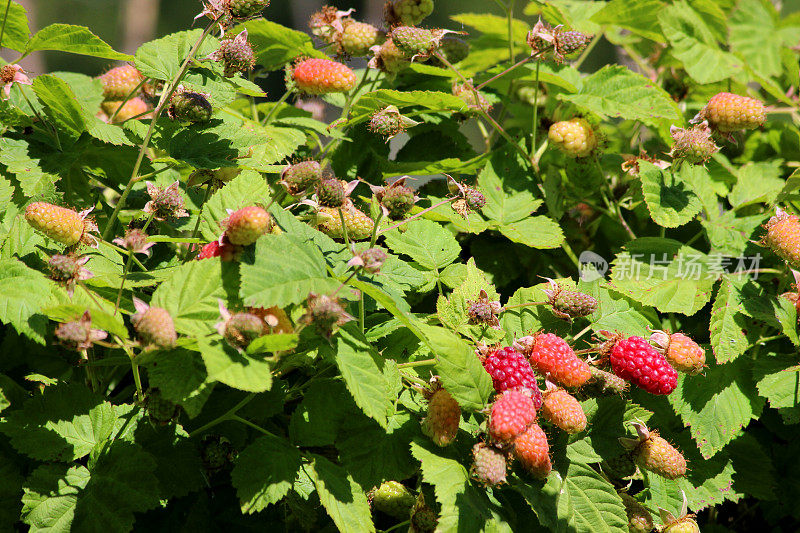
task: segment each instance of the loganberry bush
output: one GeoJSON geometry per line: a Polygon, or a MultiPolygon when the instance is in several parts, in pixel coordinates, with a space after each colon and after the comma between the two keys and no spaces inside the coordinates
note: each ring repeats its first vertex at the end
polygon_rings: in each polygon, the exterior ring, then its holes
{"type": "Polygon", "coordinates": [[[794,530],[800,522],[800,408],[797,316],[800,274],[800,118],[798,114],[800,19],[764,0],[696,1],[627,0],[529,2],[486,2],[486,12],[455,14],[443,29],[426,24],[442,0],[391,0],[380,24],[369,24],[345,5],[326,7],[311,17],[307,33],[273,23],[268,0],[206,0],[184,16],[187,29],[144,44],[131,56],[117,52],[85,27],[54,23],[31,35],[25,9],[15,0],[0,1],[0,391],[0,530],[125,532],[135,530],[483,531],[664,532],[794,530]],[[22,59],[42,49],[101,58],[110,63],[105,73],[26,72],[22,59]]]}

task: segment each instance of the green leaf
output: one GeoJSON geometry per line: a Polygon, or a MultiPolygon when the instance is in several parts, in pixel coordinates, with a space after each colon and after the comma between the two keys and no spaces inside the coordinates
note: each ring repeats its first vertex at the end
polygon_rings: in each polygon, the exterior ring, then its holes
{"type": "Polygon", "coordinates": [[[305,240],[289,234],[265,235],[258,240],[255,246],[255,260],[251,263],[244,262],[240,264],[241,282],[241,296],[247,306],[271,307],[275,306],[282,307],[304,301],[310,292],[324,293],[335,290],[341,284],[336,280],[328,276],[324,258],[318,248],[305,240]]]}
{"type": "MultiPolygon", "coordinates": [[[[23,52],[30,38],[30,30],[28,24],[27,13],[24,7],[17,2],[12,0],[3,8],[8,7],[8,12],[5,24],[5,29],[2,43],[3,47],[19,52],[23,52]]],[[[5,15],[5,8],[2,13],[5,15]]]]}
{"type": "Polygon", "coordinates": [[[300,56],[315,57],[328,57],[321,52],[315,49],[313,42],[307,33],[291,29],[271,21],[260,18],[245,23],[234,31],[238,33],[242,28],[246,28],[248,32],[248,38],[256,54],[256,62],[268,70],[274,70],[300,56]]]}
{"type": "Polygon", "coordinates": [[[431,270],[443,268],[453,262],[458,256],[461,250],[460,246],[451,233],[438,223],[423,219],[418,219],[408,224],[406,231],[402,233],[397,230],[393,230],[385,234],[386,244],[394,253],[407,255],[423,267],[431,270]]]}
{"type": "Polygon", "coordinates": [[[689,223],[702,208],[700,199],[693,191],[691,182],[682,177],[689,172],[704,171],[703,167],[685,164],[681,168],[677,173],[662,169],[647,161],[641,160],[639,164],[643,196],[652,218],[658,225],[669,228],[673,228],[689,223]]]}
{"type": "Polygon", "coordinates": [[[236,489],[242,513],[251,514],[262,510],[284,498],[290,489],[301,466],[301,456],[299,450],[286,440],[273,435],[265,435],[252,442],[237,457],[231,475],[231,483],[236,489]]]}
{"type": "MultiPolygon", "coordinates": [[[[461,13],[450,18],[456,22],[473,28],[486,35],[506,39],[508,38],[509,22],[507,18],[491,14],[473,13],[461,13]]],[[[511,24],[512,35],[517,42],[524,42],[530,27],[526,22],[516,19],[512,19],[511,24]]]]}
{"type": "Polygon", "coordinates": [[[46,303],[50,290],[51,282],[40,273],[27,267],[21,262],[15,259],[1,259],[0,264],[0,322],[11,325],[20,333],[40,344],[45,344],[45,332],[47,325],[46,319],[38,314],[42,306],[46,303]]]}
{"type": "Polygon", "coordinates": [[[289,434],[292,442],[300,446],[324,446],[333,444],[341,426],[345,418],[354,417],[361,417],[368,421],[359,411],[350,394],[341,380],[334,381],[321,379],[314,382],[305,390],[301,404],[296,408],[292,414],[289,430],[289,434]]]}
{"type": "Polygon", "coordinates": [[[367,533],[375,531],[371,516],[369,504],[363,491],[346,471],[323,457],[315,455],[312,464],[307,466],[305,470],[312,479],[321,503],[340,531],[355,531],[367,533]]]}
{"type": "Polygon", "coordinates": [[[611,272],[612,288],[645,305],[653,306],[662,312],[676,312],[692,316],[710,300],[713,285],[721,273],[719,257],[708,256],[675,240],[651,237],[647,237],[630,241],[622,252],[615,258],[611,272]]]}
{"type": "MultiPolygon", "coordinates": [[[[139,423],[136,427],[134,435],[135,440],[156,462],[155,474],[158,479],[159,485],[158,498],[162,499],[182,497],[200,488],[204,484],[203,467],[199,452],[195,444],[180,424],[170,424],[165,427],[148,423],[139,423]]],[[[128,420],[119,420],[117,424],[124,424],[128,420]]],[[[134,407],[125,404],[124,407],[134,407]]]]}
{"type": "Polygon", "coordinates": [[[19,451],[36,459],[43,460],[71,461],[87,455],[94,446],[108,438],[111,434],[116,417],[113,407],[81,384],[67,385],[61,384],[47,387],[41,395],[27,400],[21,409],[10,412],[4,422],[0,423],[0,430],[9,437],[13,446],[19,451]]]}
{"type": "Polygon", "coordinates": [[[200,232],[205,240],[212,241],[219,239],[222,232],[222,222],[229,217],[227,210],[229,209],[234,211],[261,202],[268,203],[270,198],[270,190],[265,179],[261,175],[254,171],[245,170],[223,187],[215,192],[203,206],[200,225],[200,232]]]}
{"type": "Polygon", "coordinates": [[[520,243],[533,248],[541,249],[558,248],[564,240],[564,236],[560,226],[555,221],[548,217],[543,216],[533,216],[517,222],[499,226],[499,231],[506,237],[513,242],[520,243]]]}
{"type": "Polygon", "coordinates": [[[204,335],[214,330],[214,326],[220,319],[218,299],[226,299],[226,292],[224,286],[228,278],[228,271],[223,272],[221,262],[216,260],[204,260],[202,261],[192,261],[180,266],[171,272],[168,278],[161,283],[153,294],[150,305],[166,309],[172,317],[177,332],[189,335],[204,335]]]}
{"type": "Polygon", "coordinates": [[[208,375],[208,379],[217,381],[234,388],[250,392],[263,392],[270,389],[272,385],[272,368],[270,363],[259,357],[253,357],[237,351],[221,339],[211,340],[203,337],[197,341],[208,375]]]}
{"type": "Polygon", "coordinates": [[[729,37],[732,52],[737,54],[752,68],[760,74],[767,77],[777,76],[781,74],[782,67],[780,54],[784,39],[777,27],[779,16],[772,4],[767,1],[757,0],[741,0],[730,18],[729,25],[730,30],[729,37]]]}
{"type": "Polygon", "coordinates": [[[757,395],[755,385],[749,376],[750,360],[739,358],[736,362],[712,366],[700,375],[693,376],[681,375],[676,390],[668,398],[676,412],[690,429],[690,433],[697,443],[701,453],[705,459],[713,456],[743,431],[751,419],[758,418],[765,402],[757,395]],[[713,383],[714,387],[707,387],[707,383],[713,383]]]}
{"type": "MultiPolygon", "coordinates": [[[[467,470],[452,453],[435,447],[430,441],[415,440],[411,444],[411,453],[420,462],[424,481],[434,486],[435,497],[441,506],[437,530],[467,532],[494,531],[486,522],[498,519],[496,514],[499,508],[493,508],[484,491],[478,490],[470,480],[467,470]]],[[[499,526],[495,523],[494,528],[499,526]]]]}
{"type": "Polygon", "coordinates": [[[19,468],[19,465],[15,464],[11,456],[5,453],[0,453],[0,528],[6,531],[13,531],[15,523],[19,521],[21,508],[22,487],[24,480],[19,468]]]}
{"type": "Polygon", "coordinates": [[[711,346],[717,363],[727,363],[736,359],[745,352],[748,346],[748,340],[743,330],[744,326],[744,316],[741,312],[744,302],[741,293],[741,283],[726,275],[722,280],[712,307],[709,326],[711,346]]]}
{"type": "Polygon", "coordinates": [[[195,352],[182,349],[176,349],[163,352],[155,352],[143,362],[147,368],[148,379],[152,387],[158,388],[164,398],[181,406],[190,418],[194,418],[200,413],[214,386],[214,382],[210,380],[201,356],[195,352]]]}
{"type": "Polygon", "coordinates": [[[479,300],[480,290],[485,290],[490,301],[499,301],[499,296],[494,287],[488,280],[483,272],[475,266],[475,258],[469,258],[467,265],[467,272],[465,281],[447,297],[441,294],[437,302],[437,314],[443,326],[469,337],[474,341],[482,340],[487,343],[501,339],[505,334],[499,329],[492,329],[484,325],[469,325],[468,302],[479,300]]]}
{"type": "Polygon", "coordinates": [[[265,353],[272,353],[281,351],[291,350],[298,346],[299,339],[299,335],[295,333],[277,333],[262,336],[252,341],[247,347],[246,354],[251,355],[265,353]]]}
{"type": "Polygon", "coordinates": [[[605,532],[624,531],[628,521],[622,501],[611,483],[599,473],[587,465],[578,463],[571,463],[564,478],[564,486],[567,492],[572,513],[572,522],[577,531],[605,532]]]}
{"type": "Polygon", "coordinates": [[[352,323],[341,327],[336,337],[336,349],[335,361],[345,383],[355,402],[365,414],[380,424],[382,428],[387,428],[387,415],[392,408],[392,399],[388,397],[389,386],[378,363],[379,355],[375,349],[358,331],[356,326],[352,323]]]}
{"type": "Polygon", "coordinates": [[[578,94],[558,95],[561,99],[571,102],[580,108],[607,118],[620,118],[639,121],[650,126],[658,127],[666,121],[679,125],[684,123],[683,117],[676,104],[665,91],[643,76],[619,65],[608,65],[586,78],[578,94]]]}
{"type": "Polygon", "coordinates": [[[22,513],[23,521],[31,526],[31,532],[62,532],[75,531],[125,533],[133,528],[135,513],[154,508],[158,505],[158,481],[153,472],[156,467],[155,461],[137,445],[117,440],[97,461],[91,468],[91,473],[85,466],[77,466],[67,469],[66,465],[54,464],[39,466],[25,482],[22,513]]]}
{"type": "Polygon", "coordinates": [[[529,334],[542,329],[565,335],[569,330],[569,323],[556,317],[547,306],[539,305],[534,305],[518,307],[512,307],[522,304],[547,301],[548,297],[543,291],[548,288],[550,284],[545,283],[530,287],[524,287],[516,290],[504,305],[511,307],[501,314],[501,324],[506,333],[508,340],[529,334]]]}
{"type": "Polygon", "coordinates": [[[594,297],[599,301],[598,310],[588,317],[595,331],[604,330],[613,331],[618,330],[630,335],[649,336],[648,328],[657,325],[657,317],[653,311],[645,308],[619,293],[609,289],[606,285],[598,280],[590,282],[582,281],[578,284],[578,290],[594,297]]]}
{"type": "Polygon", "coordinates": [[[767,400],[771,408],[778,410],[787,423],[797,423],[800,419],[800,370],[796,357],[792,356],[773,356],[761,357],[755,360],[753,372],[759,394],[767,400]]]}
{"type": "Polygon", "coordinates": [[[484,408],[490,396],[494,391],[490,377],[475,354],[471,346],[455,334],[444,328],[432,326],[422,326],[426,343],[437,358],[435,368],[442,381],[444,386],[464,410],[475,411],[484,408]]]}
{"type": "Polygon", "coordinates": [[[134,57],[114,51],[112,47],[95,35],[87,27],[65,24],[51,24],[36,33],[28,43],[25,51],[26,55],[34,51],[51,50],[90,56],[119,61],[131,61],[134,57]]]}
{"type": "Polygon", "coordinates": [[[55,183],[59,178],[55,175],[43,171],[40,167],[40,160],[32,158],[29,154],[29,144],[23,140],[0,138],[0,163],[6,165],[9,172],[15,175],[24,194],[29,197],[41,197],[55,192],[55,183]]]}
{"type": "MultiPolygon", "coordinates": [[[[159,80],[172,80],[178,73],[181,65],[203,32],[200,28],[188,31],[176,32],[159,39],[145,43],[139,47],[135,55],[135,65],[143,75],[159,80]]],[[[196,53],[196,57],[203,57],[213,52],[218,46],[219,42],[213,36],[208,36],[196,53]]]]}
{"type": "Polygon", "coordinates": [[[408,107],[421,107],[432,112],[453,113],[466,111],[467,107],[463,100],[448,93],[433,91],[404,91],[385,89],[379,89],[362,95],[353,105],[350,114],[352,118],[348,120],[347,125],[353,125],[368,120],[374,112],[392,104],[401,110],[408,107]]]}
{"type": "Polygon", "coordinates": [[[728,197],[731,204],[735,209],[757,203],[763,203],[772,204],[785,185],[786,180],[781,177],[782,171],[782,160],[765,162],[748,162],[737,171],[737,180],[728,197]]]}
{"type": "Polygon", "coordinates": [[[687,73],[700,84],[705,84],[724,80],[737,74],[741,69],[742,61],[734,55],[720,49],[716,38],[701,16],[683,0],[662,9],[659,15],[659,19],[664,35],[672,46],[671,51],[672,55],[682,62],[687,73]]]}
{"type": "Polygon", "coordinates": [[[592,21],[598,24],[619,26],[648,39],[658,42],[663,42],[664,38],[658,23],[657,16],[664,3],[659,0],[613,0],[605,5],[602,9],[591,17],[592,21]]]}

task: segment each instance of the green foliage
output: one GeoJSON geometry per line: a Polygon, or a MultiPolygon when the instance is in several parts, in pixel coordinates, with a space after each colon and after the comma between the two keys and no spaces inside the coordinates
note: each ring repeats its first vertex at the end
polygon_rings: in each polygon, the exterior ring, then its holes
{"type": "MultiPolygon", "coordinates": [[[[129,114],[104,100],[103,79],[73,72],[27,73],[6,66],[0,101],[0,531],[280,530],[427,531],[425,519],[441,531],[510,531],[627,532],[623,490],[650,509],[679,514],[684,501],[704,530],[797,530],[800,382],[797,286],[800,278],[781,257],[799,254],[800,235],[784,230],[779,256],[766,245],[764,223],[778,211],[800,215],[797,100],[800,17],[767,0],[638,0],[532,2],[517,11],[489,2],[481,12],[455,14],[443,27],[470,43],[469,55],[449,66],[438,57],[399,61],[367,53],[368,67],[337,54],[339,33],[356,13],[310,34],[276,23],[274,6],[248,20],[212,21],[147,42],[129,57],[81,26],[53,23],[32,34],[25,8],[13,0],[0,6],[2,66],[41,50],[128,62],[144,76],[129,114]],[[526,472],[520,435],[500,446],[486,435],[496,382],[482,364],[498,348],[530,349],[538,333],[554,333],[599,371],[615,372],[612,344],[620,337],[642,336],[674,360],[677,343],[664,348],[664,332],[688,335],[705,355],[699,373],[679,375],[669,395],[652,395],[630,383],[627,390],[601,373],[570,391],[589,420],[585,431],[568,436],[541,415],[552,470],[540,479],[526,472]],[[292,106],[301,95],[272,91],[299,57],[330,58],[355,69],[353,87],[292,106]],[[296,184],[284,170],[307,159],[320,163],[323,175],[350,182],[341,218],[358,209],[372,220],[374,232],[350,225],[346,239],[327,236],[341,220],[338,210],[319,205],[314,183],[296,184]],[[673,480],[631,465],[620,437],[634,438],[634,423],[646,424],[685,456],[689,471],[673,480]],[[25,216],[31,202],[48,202],[86,214],[82,242],[68,248],[36,231],[25,216]],[[758,99],[766,105],[766,123],[755,130],[718,132],[709,100],[722,91],[758,99]],[[719,152],[698,165],[672,158],[670,126],[683,127],[708,118],[719,152]],[[222,41],[246,29],[257,67],[229,78],[215,55],[222,41]],[[471,449],[483,441],[507,458],[506,483],[488,487],[476,480],[471,449]],[[553,147],[549,127],[579,117],[590,126],[585,158],[553,147]],[[372,504],[376,489],[389,480],[403,485],[418,502],[408,516],[391,517],[372,504]],[[213,110],[207,122],[185,123],[171,117],[172,91],[199,92],[213,110]],[[418,124],[386,141],[367,126],[374,113],[391,105],[418,124]],[[398,190],[415,198],[405,219],[390,220],[384,207],[398,190]],[[571,52],[568,30],[587,33],[587,48],[571,52]],[[562,310],[595,302],[594,312],[571,318],[562,310]],[[388,186],[404,174],[411,192],[388,186]],[[237,230],[253,243],[232,245],[237,230]]],[[[80,233],[81,221],[59,215],[45,221],[80,233]]],[[[548,376],[531,368],[540,389],[548,376]]]]}

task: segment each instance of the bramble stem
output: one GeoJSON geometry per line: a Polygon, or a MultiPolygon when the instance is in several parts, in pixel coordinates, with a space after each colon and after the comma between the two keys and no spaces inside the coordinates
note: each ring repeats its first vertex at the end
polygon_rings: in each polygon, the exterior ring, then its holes
{"type": "Polygon", "coordinates": [[[108,240],[114,225],[135,183],[142,179],[138,174],[151,139],[158,119],[177,86],[185,75],[193,57],[197,52],[202,43],[217,23],[216,18],[206,28],[189,53],[176,76],[162,93],[152,118],[147,132],[142,142],[137,159],[133,168],[130,179],[117,202],[102,234],[103,240],[108,240]]]}
{"type": "MultiPolygon", "coordinates": [[[[291,91],[287,90],[281,97],[273,106],[265,117],[262,123],[264,126],[268,125],[270,121],[276,112],[279,106],[286,101],[291,94],[291,91]]],[[[258,111],[254,111],[255,114],[258,111]]]]}
{"type": "Polygon", "coordinates": [[[536,149],[538,126],[538,107],[539,85],[539,76],[541,61],[537,58],[534,82],[533,120],[532,125],[532,135],[531,158],[535,158],[536,149]]]}
{"type": "MultiPolygon", "coordinates": [[[[128,257],[124,266],[121,284],[117,295],[114,312],[113,314],[116,315],[119,309],[122,293],[124,289],[124,285],[126,281],[134,255],[134,251],[128,248],[128,257]]],[[[151,213],[141,231],[145,233],[153,219],[155,213],[151,213]]]]}
{"type": "Polygon", "coordinates": [[[7,3],[3,19],[2,27],[1,25],[0,30],[0,45],[2,45],[2,40],[4,35],[4,31],[6,26],[8,16],[10,9],[11,0],[7,0],[7,3]]]}
{"type": "Polygon", "coordinates": [[[234,414],[235,415],[231,415],[230,420],[239,422],[248,426],[260,432],[265,435],[274,436],[273,434],[254,423],[239,416],[234,414]]]}
{"type": "MultiPolygon", "coordinates": [[[[96,375],[93,368],[89,364],[85,365],[87,376],[89,378],[91,385],[91,390],[97,393],[99,388],[96,375]]],[[[88,355],[88,350],[84,349],[80,351],[82,359],[86,361],[87,363],[91,363],[91,360],[88,355]]]]}
{"type": "Polygon", "coordinates": [[[480,84],[476,87],[475,86],[476,90],[480,90],[480,89],[503,76],[507,74],[518,67],[537,57],[536,55],[532,55],[523,59],[511,66],[506,69],[500,73],[485,81],[480,84]]]}
{"type": "Polygon", "coordinates": [[[436,358],[424,360],[404,363],[401,363],[396,366],[399,368],[409,368],[421,366],[428,366],[436,364],[439,361],[436,358]]]}
{"type": "MultiPolygon", "coordinates": [[[[132,89],[120,103],[108,120],[112,124],[118,113],[122,108],[136,93],[149,79],[145,77],[137,85],[134,89],[132,89]]],[[[146,112],[136,116],[148,113],[146,112]]],[[[136,118],[135,116],[131,119],[136,118]]]]}
{"type": "Polygon", "coordinates": [[[250,393],[238,403],[222,415],[202,426],[196,429],[189,434],[191,438],[214,426],[225,421],[235,419],[236,413],[248,403],[254,399],[256,395],[255,393],[250,393]]]}

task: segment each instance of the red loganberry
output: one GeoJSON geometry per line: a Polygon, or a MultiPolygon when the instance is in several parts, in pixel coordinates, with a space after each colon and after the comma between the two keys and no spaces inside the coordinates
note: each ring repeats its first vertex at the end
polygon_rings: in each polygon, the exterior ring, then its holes
{"type": "Polygon", "coordinates": [[[543,398],[543,403],[541,411],[543,417],[561,430],[571,434],[581,432],[586,428],[587,422],[586,416],[578,400],[563,389],[557,388],[545,391],[543,398]]]}
{"type": "Polygon", "coordinates": [[[535,407],[538,408],[541,404],[541,397],[533,370],[524,355],[509,347],[499,349],[489,349],[483,360],[484,367],[492,378],[494,387],[497,392],[501,392],[511,389],[526,388],[533,391],[535,407]]]}
{"type": "Polygon", "coordinates": [[[230,243],[235,245],[246,246],[254,243],[258,238],[266,233],[270,230],[272,223],[271,217],[267,211],[261,207],[257,206],[249,206],[233,212],[227,220],[226,225],[225,235],[230,243]]]}
{"type": "Polygon", "coordinates": [[[577,356],[565,340],[552,333],[535,334],[529,354],[530,364],[541,373],[564,386],[571,387],[579,387],[585,384],[591,377],[591,372],[588,364],[577,356]]]}
{"type": "Polygon", "coordinates": [[[785,260],[792,266],[796,268],[800,267],[800,219],[795,215],[791,215],[780,209],[779,208],[776,215],[772,216],[764,226],[767,231],[762,240],[762,244],[766,245],[779,256],[785,260]]]}
{"type": "Polygon", "coordinates": [[[111,69],[99,77],[102,84],[104,98],[108,100],[123,100],[142,82],[144,78],[140,72],[132,65],[127,64],[111,69]]]}
{"type": "Polygon", "coordinates": [[[207,259],[215,257],[220,257],[222,261],[233,261],[237,259],[242,250],[241,246],[234,245],[227,241],[227,239],[223,239],[222,244],[218,241],[213,241],[203,246],[201,250],[196,257],[197,260],[207,259]]]}
{"type": "Polygon", "coordinates": [[[442,447],[446,446],[453,442],[457,436],[458,428],[461,416],[461,410],[456,400],[444,389],[438,389],[430,395],[427,414],[422,423],[422,429],[423,433],[431,438],[435,444],[442,447]]]}
{"type": "Polygon", "coordinates": [[[332,60],[319,58],[310,58],[297,63],[292,70],[291,77],[299,91],[308,94],[322,94],[338,92],[347,92],[355,86],[357,79],[356,75],[350,68],[343,64],[332,60]]]}
{"type": "Polygon", "coordinates": [[[518,435],[513,442],[513,448],[514,454],[522,465],[524,469],[536,477],[544,479],[548,476],[552,468],[549,453],[549,446],[545,432],[536,424],[532,424],[525,433],[518,435]]]}
{"type": "Polygon", "coordinates": [[[506,478],[507,462],[505,454],[498,449],[481,442],[473,445],[473,464],[470,471],[471,476],[479,482],[488,485],[497,485],[505,482],[506,478]]]}
{"type": "Polygon", "coordinates": [[[508,390],[497,397],[492,407],[488,428],[490,436],[495,440],[501,442],[511,441],[516,436],[526,431],[529,425],[536,420],[536,408],[530,396],[517,390],[508,390]]]}
{"type": "Polygon", "coordinates": [[[677,373],[662,355],[642,337],[633,336],[616,342],[611,350],[610,359],[613,372],[620,377],[629,381],[650,393],[666,395],[671,393],[677,385],[677,373]]]}
{"type": "Polygon", "coordinates": [[[723,132],[730,132],[745,129],[754,129],[763,125],[767,119],[763,103],[759,100],[726,92],[722,92],[712,97],[706,106],[700,113],[700,117],[705,118],[713,129],[723,132]]]}

